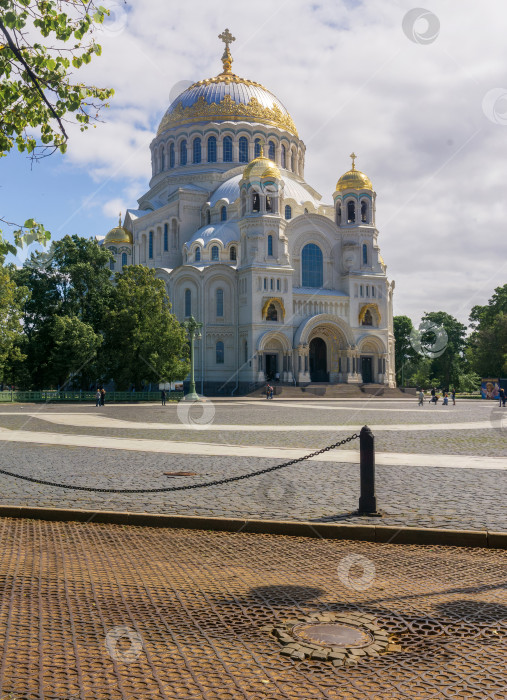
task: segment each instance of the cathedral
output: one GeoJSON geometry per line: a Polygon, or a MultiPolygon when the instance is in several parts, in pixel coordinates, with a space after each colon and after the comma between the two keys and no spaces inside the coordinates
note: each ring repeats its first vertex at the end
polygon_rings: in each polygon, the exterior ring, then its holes
{"type": "Polygon", "coordinates": [[[176,316],[182,321],[192,316],[203,325],[195,346],[195,375],[197,390],[205,394],[244,394],[275,378],[283,384],[340,383],[395,385],[393,318],[393,283],[388,280],[375,225],[376,197],[371,180],[355,166],[356,154],[351,153],[352,165],[337,181],[331,203],[323,204],[321,195],[305,181],[305,146],[287,109],[277,97],[260,84],[240,77],[232,71],[231,35],[228,29],[218,37],[225,43],[222,73],[189,86],[170,105],[150,146],[152,173],[148,191],[138,201],[138,208],[126,210],[125,220],[98,241],[113,253],[112,271],[129,264],[140,264],[152,267],[164,282],[176,316]]]}

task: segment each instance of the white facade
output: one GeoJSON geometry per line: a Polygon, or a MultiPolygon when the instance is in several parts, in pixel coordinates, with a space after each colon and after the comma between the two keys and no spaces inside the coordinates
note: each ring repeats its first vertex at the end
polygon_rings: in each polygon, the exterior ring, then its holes
{"type": "Polygon", "coordinates": [[[377,383],[395,387],[392,301],[394,282],[389,282],[380,252],[375,221],[375,193],[368,178],[353,166],[338,182],[331,204],[323,204],[320,196],[304,179],[305,148],[287,111],[275,96],[263,87],[234,75],[231,70],[232,59],[227,45],[223,58],[224,70],[218,77],[199,82],[181,94],[166,113],[151,147],[153,173],[149,191],[140,198],[138,209],[128,209],[122,229],[132,237],[132,245],[108,244],[109,233],[103,243],[118,249],[118,270],[121,266],[120,249],[130,248],[128,264],[142,264],[156,269],[158,277],[164,280],[176,315],[182,321],[191,314],[203,324],[201,339],[196,342],[196,381],[198,391],[223,393],[248,391],[279,372],[281,382],[377,383]]]}

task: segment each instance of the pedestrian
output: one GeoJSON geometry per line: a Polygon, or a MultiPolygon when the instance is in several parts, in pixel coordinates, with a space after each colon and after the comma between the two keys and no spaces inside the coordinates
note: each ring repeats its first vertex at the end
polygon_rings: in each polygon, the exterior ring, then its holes
{"type": "Polygon", "coordinates": [[[101,400],[101,393],[99,389],[97,387],[96,396],[95,394],[96,402],[96,407],[100,406],[101,400]]]}
{"type": "Polygon", "coordinates": [[[451,396],[453,405],[456,405],[456,392],[454,388],[453,389],[451,393],[451,396]]]}
{"type": "Polygon", "coordinates": [[[105,396],[106,392],[104,388],[103,387],[100,391],[100,404],[101,406],[105,406],[105,396]]]}
{"type": "Polygon", "coordinates": [[[166,404],[166,394],[165,389],[162,389],[161,394],[161,398],[162,406],[165,406],[166,404]]]}
{"type": "Polygon", "coordinates": [[[446,392],[444,392],[443,397],[443,405],[447,406],[448,404],[448,393],[446,392]]]}
{"type": "Polygon", "coordinates": [[[274,390],[272,386],[270,386],[270,399],[273,400],[273,394],[274,390]]]}
{"type": "Polygon", "coordinates": [[[505,406],[506,398],[506,396],[504,388],[501,387],[499,391],[499,407],[505,406]]]}
{"type": "Polygon", "coordinates": [[[269,400],[270,396],[270,387],[269,382],[266,386],[265,392],[266,394],[266,399],[269,400]]]}
{"type": "Polygon", "coordinates": [[[421,406],[424,404],[424,393],[422,389],[420,389],[419,392],[418,396],[419,398],[418,405],[421,406]]]}
{"type": "Polygon", "coordinates": [[[280,379],[280,375],[278,371],[275,374],[275,382],[279,383],[280,379]]]}

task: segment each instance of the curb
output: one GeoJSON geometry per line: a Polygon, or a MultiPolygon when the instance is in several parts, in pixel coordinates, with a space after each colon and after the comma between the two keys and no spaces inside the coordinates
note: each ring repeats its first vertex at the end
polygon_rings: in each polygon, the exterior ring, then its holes
{"type": "Polygon", "coordinates": [[[94,510],[42,508],[23,506],[0,506],[0,518],[20,518],[52,521],[91,522],[120,525],[207,530],[320,538],[325,539],[339,539],[365,541],[380,543],[430,545],[507,549],[507,532],[402,527],[375,525],[367,525],[270,520],[174,515],[94,510]]]}

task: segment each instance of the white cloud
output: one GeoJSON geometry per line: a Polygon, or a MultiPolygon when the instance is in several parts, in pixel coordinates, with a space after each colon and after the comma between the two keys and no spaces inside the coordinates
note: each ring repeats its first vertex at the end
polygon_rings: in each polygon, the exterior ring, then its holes
{"type": "Polygon", "coordinates": [[[222,48],[217,36],[227,25],[237,38],[232,47],[234,72],[267,85],[289,109],[307,146],[306,178],[330,203],[337,178],[349,167],[348,155],[353,149],[358,155],[357,166],[368,174],[376,188],[379,240],[390,276],[396,278],[396,312],[419,317],[426,310],[443,309],[465,321],[472,303],[485,303],[496,286],[507,282],[505,222],[506,145],[507,127],[496,123],[483,112],[483,97],[494,88],[507,88],[507,44],[503,33],[507,12],[502,0],[490,0],[486,7],[470,0],[453,3],[426,2],[426,7],[440,18],[440,33],[433,42],[423,46],[410,41],[402,30],[403,17],[416,4],[411,0],[371,3],[348,0],[283,1],[260,0],[255,4],[194,0],[176,5],[158,0],[146,4],[137,0],[119,9],[114,31],[105,31],[98,36],[104,53],[85,68],[87,79],[101,86],[114,86],[116,94],[103,116],[107,123],[71,139],[69,162],[88,170],[97,182],[127,178],[133,186],[101,206],[108,216],[120,201],[123,209],[130,194],[140,195],[150,176],[149,143],[168,104],[172,87],[181,80],[196,80],[219,73],[222,48]]]}

